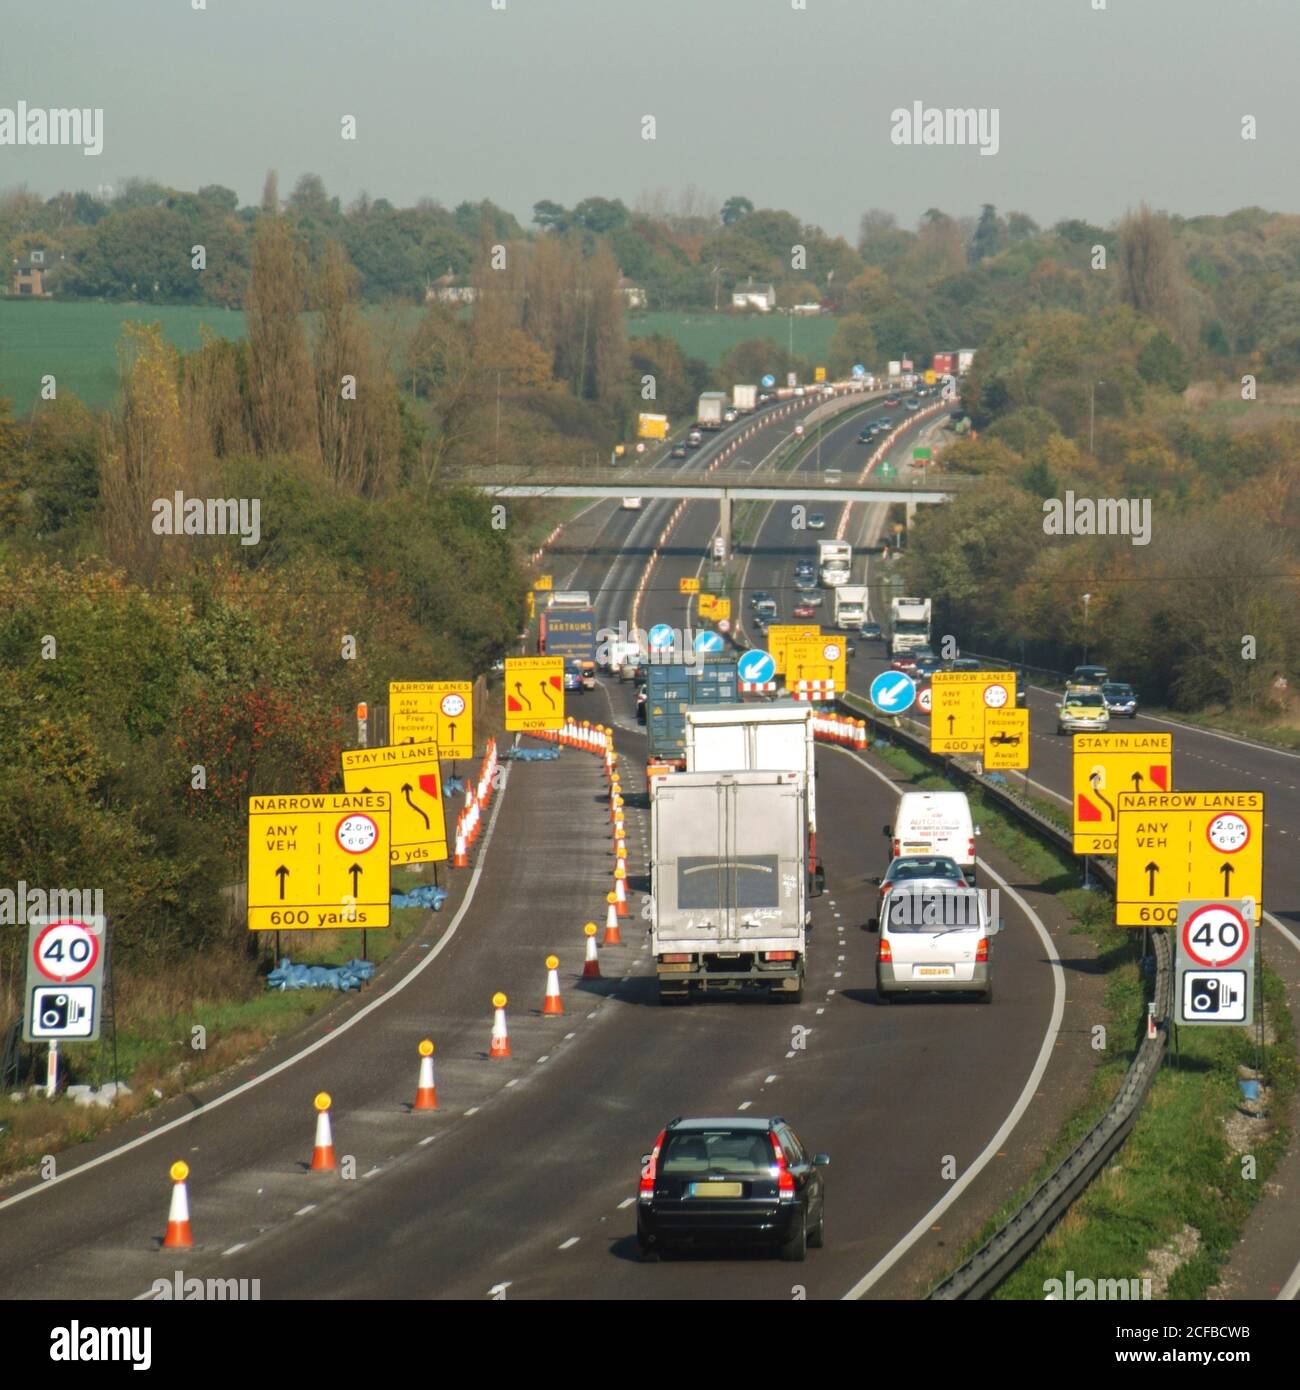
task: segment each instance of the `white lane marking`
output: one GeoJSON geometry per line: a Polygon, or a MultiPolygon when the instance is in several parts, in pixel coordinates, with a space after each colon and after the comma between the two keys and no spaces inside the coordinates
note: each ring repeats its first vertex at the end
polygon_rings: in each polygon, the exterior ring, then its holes
{"type": "Polygon", "coordinates": [[[419,1141],[417,1146],[423,1147],[433,1142],[436,1137],[435,1135],[429,1135],[419,1141]]]}
{"type": "Polygon", "coordinates": [[[765,1084],[770,1084],[774,1082],[777,1078],[777,1074],[769,1074],[765,1079],[765,1084]]]}
{"type": "Polygon", "coordinates": [[[475,1106],[468,1109],[465,1113],[466,1117],[471,1116],[479,1111],[480,1107],[475,1106]]]}
{"type": "MultiPolygon", "coordinates": [[[[819,1006],[815,1011],[816,1015],[820,1015],[824,1014],[825,1010],[825,1006],[819,1006]]],[[[790,1053],[789,1056],[793,1056],[793,1053],[790,1053]]]]}
{"type": "Polygon", "coordinates": [[[247,1247],[248,1242],[238,1242],[221,1253],[226,1256],[232,1255],[247,1247]]]}
{"type": "MultiPolygon", "coordinates": [[[[1053,981],[1052,1013],[1033,1066],[1012,1109],[984,1149],[930,1210],[842,1296],[846,1301],[859,1299],[876,1284],[905,1253],[922,1238],[998,1153],[1027,1110],[1045,1073],[1060,1032],[1065,1000],[1064,973],[1059,954],[1048,930],[1028,902],[994,869],[979,858],[979,871],[989,874],[1019,908],[1036,931],[1050,962],[1053,981]]],[[[831,749],[850,757],[891,788],[896,784],[854,751],[830,745],[831,749]]]]}
{"type": "Polygon", "coordinates": [[[537,1064],[542,1064],[549,1060],[549,1054],[545,1054],[537,1058],[537,1064]]]}
{"type": "Polygon", "coordinates": [[[738,1109],[742,1111],[748,1109],[752,1105],[751,1101],[746,1100],[739,1104],[738,1109]]]}
{"type": "Polygon", "coordinates": [[[294,1216],[303,1216],[316,1209],[317,1204],[308,1204],[293,1213],[294,1216]]]}
{"type": "MultiPolygon", "coordinates": [[[[331,1029],[328,1033],[259,1075],[158,1127],[88,1161],[0,1201],[0,1211],[52,1189],[61,1183],[93,1169],[206,1115],[285,1071],[335,1041],[414,982],[432,963],[450,942],[473,902],[478,884],[483,873],[498,817],[505,798],[500,795],[490,815],[481,850],[466,891],[465,898],[435,946],[405,975],[395,982],[382,994],[331,1029]]],[[[503,765],[501,793],[506,790],[514,764],[508,762],[503,765]]]]}
{"type": "MultiPolygon", "coordinates": [[[[790,1050],[785,1054],[787,1059],[794,1058],[795,1054],[794,1050],[790,1050]]],[[[818,1012],[822,1012],[819,1009],[818,1012]]]]}
{"type": "Polygon", "coordinates": [[[570,1248],[574,1245],[577,1244],[580,1238],[576,1236],[572,1236],[560,1244],[558,1249],[563,1250],[570,1248]]]}
{"type": "Polygon", "coordinates": [[[618,1206],[620,1210],[625,1209],[634,1203],[636,1200],[636,1196],[629,1196],[619,1203],[618,1206]]]}
{"type": "Polygon", "coordinates": [[[375,1166],[370,1170],[363,1174],[363,1179],[371,1176],[382,1171],[381,1167],[375,1166]]]}
{"type": "Polygon", "coordinates": [[[575,1032],[569,1032],[564,1035],[564,1040],[570,1040],[577,1036],[575,1032]]]}
{"type": "Polygon", "coordinates": [[[506,1088],[512,1087],[518,1084],[519,1078],[513,1078],[506,1082],[506,1088]]]}

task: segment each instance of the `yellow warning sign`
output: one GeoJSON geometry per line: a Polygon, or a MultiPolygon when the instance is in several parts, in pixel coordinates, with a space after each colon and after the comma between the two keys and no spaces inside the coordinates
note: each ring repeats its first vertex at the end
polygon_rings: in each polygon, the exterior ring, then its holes
{"type": "Polygon", "coordinates": [[[415,743],[342,751],[343,782],[346,792],[387,792],[391,799],[390,863],[394,865],[442,861],[448,858],[447,836],[438,761],[439,749],[435,743],[415,743]]]}
{"type": "Polygon", "coordinates": [[[731,619],[732,601],[728,598],[717,598],[714,602],[711,616],[716,620],[731,619]]]}
{"type": "Polygon", "coordinates": [[[717,596],[710,593],[698,592],[697,608],[701,617],[713,617],[715,613],[715,607],[718,601],[717,596]]]}
{"type": "Polygon", "coordinates": [[[1116,793],[1118,854],[1116,889],[1116,924],[1120,926],[1176,926],[1180,899],[1254,899],[1256,921],[1262,912],[1262,845],[1264,822],[1264,794],[1259,792],[1122,792],[1116,793]]]}
{"type": "Polygon", "coordinates": [[[553,588],[553,578],[550,574],[536,576],[532,588],[537,591],[551,591],[553,588]]]}
{"type": "Polygon", "coordinates": [[[1013,708],[998,710],[986,708],[984,720],[984,738],[983,763],[985,770],[1028,769],[1030,737],[1029,710],[1013,708]]]}
{"type": "Polygon", "coordinates": [[[563,658],[558,656],[538,656],[534,657],[508,657],[505,661],[506,730],[523,732],[558,729],[563,725],[565,712],[564,667],[563,658]]]}
{"type": "Polygon", "coordinates": [[[1075,733],[1073,740],[1073,778],[1072,819],[1073,849],[1076,854],[1113,855],[1117,849],[1116,798],[1119,792],[1172,791],[1172,733],[1075,733]]]}
{"type": "Polygon", "coordinates": [[[787,685],[792,686],[799,681],[833,681],[836,694],[846,690],[846,640],[838,635],[817,633],[810,636],[787,638],[785,648],[785,673],[787,685]]]}
{"type": "Polygon", "coordinates": [[[1009,671],[937,672],[931,678],[930,752],[938,753],[984,752],[984,724],[986,713],[1015,707],[1015,675],[1009,671]]]}
{"type": "Polygon", "coordinates": [[[819,637],[821,628],[817,625],[777,624],[769,627],[767,634],[769,654],[774,658],[776,674],[784,674],[787,643],[793,639],[819,637]]]}
{"type": "Polygon", "coordinates": [[[820,384],[826,380],[827,371],[825,366],[816,366],[814,373],[814,381],[820,384]]]}
{"type": "Polygon", "coordinates": [[[441,759],[467,759],[473,756],[473,725],[472,684],[468,681],[433,681],[429,682],[389,682],[389,744],[437,742],[441,759]]]}
{"type": "Polygon", "coordinates": [[[698,576],[684,576],[679,579],[679,592],[683,594],[700,593],[700,580],[698,576]]]}
{"type": "Polygon", "coordinates": [[[391,800],[387,793],[281,795],[250,798],[247,916],[249,930],[280,930],[388,927],[391,800]]]}

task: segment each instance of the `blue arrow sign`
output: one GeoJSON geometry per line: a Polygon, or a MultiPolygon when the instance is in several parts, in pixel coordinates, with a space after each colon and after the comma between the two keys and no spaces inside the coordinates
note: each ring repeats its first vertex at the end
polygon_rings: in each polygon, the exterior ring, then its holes
{"type": "Polygon", "coordinates": [[[737,675],[739,680],[750,683],[767,683],[775,678],[775,660],[770,654],[760,649],[751,649],[740,657],[737,667],[737,675]]]}
{"type": "Polygon", "coordinates": [[[774,375],[768,374],[763,376],[761,380],[764,388],[770,388],[774,386],[776,379],[774,375]]]}
{"type": "Polygon", "coordinates": [[[674,629],[668,624],[656,624],[650,629],[648,635],[649,646],[653,649],[660,650],[673,648],[674,642],[674,629]]]}
{"type": "Polygon", "coordinates": [[[719,652],[724,650],[724,644],[722,636],[718,632],[705,630],[697,634],[694,641],[694,649],[700,653],[719,652]]]}
{"type": "Polygon", "coordinates": [[[856,378],[860,378],[866,375],[865,367],[861,364],[854,364],[852,367],[852,375],[856,378]]]}
{"type": "Polygon", "coordinates": [[[893,714],[902,713],[911,707],[915,700],[916,687],[914,682],[903,673],[890,671],[877,675],[872,682],[869,691],[870,700],[884,713],[893,714]]]}

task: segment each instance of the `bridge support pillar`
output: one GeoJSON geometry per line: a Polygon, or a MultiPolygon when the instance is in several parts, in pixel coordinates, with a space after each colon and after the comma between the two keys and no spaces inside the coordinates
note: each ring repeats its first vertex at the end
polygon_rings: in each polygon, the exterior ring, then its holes
{"type": "Polygon", "coordinates": [[[917,502],[910,500],[905,504],[905,520],[908,532],[912,530],[918,504],[917,502]]]}
{"type": "Polygon", "coordinates": [[[727,559],[731,554],[731,530],[732,502],[730,494],[724,490],[720,500],[720,522],[719,529],[725,545],[727,559]]]}

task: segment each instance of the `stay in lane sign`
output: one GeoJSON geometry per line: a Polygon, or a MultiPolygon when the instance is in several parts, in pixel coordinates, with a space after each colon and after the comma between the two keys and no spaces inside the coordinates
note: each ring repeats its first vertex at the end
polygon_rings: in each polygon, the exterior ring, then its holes
{"type": "Polygon", "coordinates": [[[439,746],[431,742],[342,751],[343,786],[347,792],[387,792],[391,798],[391,839],[389,859],[393,865],[442,861],[449,857],[439,772],[439,746]]]}
{"type": "Polygon", "coordinates": [[[936,672],[931,679],[932,701],[930,732],[930,751],[937,753],[984,753],[984,726],[986,713],[1015,707],[1015,675],[1008,671],[936,672]]]}
{"type": "Polygon", "coordinates": [[[1257,792],[1117,792],[1116,797],[1118,831],[1116,905],[1116,923],[1120,926],[1174,926],[1180,901],[1190,899],[1253,899],[1256,919],[1262,911],[1262,854],[1264,795],[1257,792]]]}
{"type": "Polygon", "coordinates": [[[563,679],[563,658],[556,656],[508,657],[505,661],[506,730],[523,732],[559,729],[564,724],[565,698],[563,679]]]}
{"type": "Polygon", "coordinates": [[[431,681],[427,682],[389,682],[389,744],[437,742],[440,758],[455,760],[472,758],[473,754],[473,724],[472,683],[468,681],[431,681]]]}
{"type": "Polygon", "coordinates": [[[389,884],[391,797],[386,793],[280,795],[249,798],[248,929],[273,930],[388,927],[389,923],[389,884]]]}
{"type": "Polygon", "coordinates": [[[1073,849],[1076,854],[1113,855],[1117,850],[1116,796],[1119,792],[1172,791],[1172,733],[1075,733],[1073,743],[1073,849]]]}

